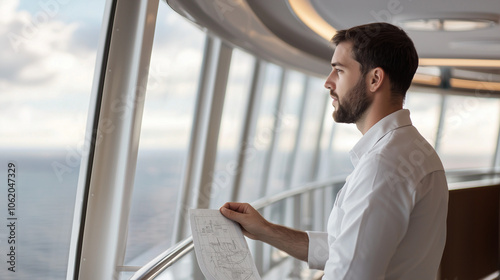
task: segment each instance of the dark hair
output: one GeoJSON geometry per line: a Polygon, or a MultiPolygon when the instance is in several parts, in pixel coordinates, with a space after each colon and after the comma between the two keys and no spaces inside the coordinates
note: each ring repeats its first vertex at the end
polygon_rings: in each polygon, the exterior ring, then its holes
{"type": "Polygon", "coordinates": [[[352,51],[354,59],[361,64],[361,71],[364,76],[370,70],[377,67],[381,67],[389,78],[391,85],[391,93],[394,97],[398,96],[404,98],[418,66],[418,55],[412,41],[404,31],[398,27],[390,24],[381,22],[362,25],[339,31],[335,34],[331,41],[336,45],[345,41],[353,43],[352,51]]]}

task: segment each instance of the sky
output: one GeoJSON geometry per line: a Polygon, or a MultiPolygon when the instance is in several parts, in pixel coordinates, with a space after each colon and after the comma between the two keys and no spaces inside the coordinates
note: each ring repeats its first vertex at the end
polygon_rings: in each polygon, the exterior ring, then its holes
{"type": "MultiPolygon", "coordinates": [[[[80,16],[71,17],[67,14],[77,1],[61,4],[56,1],[41,1],[28,8],[26,3],[34,3],[30,1],[1,1],[0,6],[0,66],[0,126],[2,130],[0,140],[0,147],[59,147],[76,143],[83,136],[95,63],[95,57],[100,29],[99,23],[87,20],[96,18],[80,16]]],[[[84,13],[102,15],[103,7],[99,9],[80,9],[84,13]]]]}
{"type": "MultiPolygon", "coordinates": [[[[63,148],[83,144],[98,46],[105,1],[46,0],[36,1],[0,1],[0,128],[0,148],[63,148]]],[[[151,64],[146,106],[143,143],[150,146],[169,144],[175,146],[184,146],[186,142],[185,128],[190,126],[191,116],[190,111],[194,105],[194,95],[201,62],[204,39],[203,32],[172,12],[163,1],[160,6],[151,64]],[[165,136],[165,141],[156,141],[158,134],[165,136]],[[177,130],[180,137],[174,137],[177,130]]]]}

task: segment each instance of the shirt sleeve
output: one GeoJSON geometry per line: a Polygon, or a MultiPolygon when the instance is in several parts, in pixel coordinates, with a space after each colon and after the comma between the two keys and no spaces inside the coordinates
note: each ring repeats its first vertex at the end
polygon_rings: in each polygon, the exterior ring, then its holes
{"type": "Polygon", "coordinates": [[[385,169],[379,160],[377,164],[371,165],[351,178],[348,188],[340,206],[342,215],[340,222],[336,222],[329,225],[329,234],[334,234],[329,245],[329,257],[325,267],[324,280],[343,279],[385,279],[385,272],[393,255],[406,232],[413,203],[414,194],[403,178],[391,175],[391,170],[385,169]]]}
{"type": "Polygon", "coordinates": [[[324,268],[329,256],[328,243],[328,235],[326,232],[306,231],[308,235],[309,239],[308,254],[308,262],[309,268],[314,269],[324,270],[324,268]]]}

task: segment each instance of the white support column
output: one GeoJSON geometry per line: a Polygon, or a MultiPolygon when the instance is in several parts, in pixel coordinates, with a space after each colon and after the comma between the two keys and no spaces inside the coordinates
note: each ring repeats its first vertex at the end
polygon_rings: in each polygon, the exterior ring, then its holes
{"type": "MultiPolygon", "coordinates": [[[[302,226],[304,227],[303,230],[309,230],[318,229],[317,225],[322,223],[321,222],[323,218],[322,214],[325,210],[320,212],[316,211],[323,201],[317,201],[317,190],[309,194],[307,203],[308,207],[306,207],[303,220],[306,222],[302,226]]],[[[319,169],[321,165],[321,141],[324,134],[324,125],[326,109],[328,107],[324,106],[319,117],[318,124],[319,125],[318,130],[317,139],[314,152],[314,156],[312,162],[310,173],[310,178],[308,178],[308,181],[315,181],[319,180],[319,169]]],[[[330,96],[325,94],[324,98],[325,104],[328,104],[328,100],[330,96]]]]}
{"type": "Polygon", "coordinates": [[[438,125],[436,133],[435,145],[435,149],[439,154],[441,142],[443,135],[443,130],[445,119],[446,110],[447,98],[445,94],[441,92],[441,103],[440,114],[438,122],[438,125]]]}
{"type": "MultiPolygon", "coordinates": [[[[313,163],[311,167],[311,176],[310,180],[313,181],[319,180],[319,170],[321,166],[322,162],[321,161],[321,155],[322,151],[321,147],[321,143],[325,130],[324,132],[325,113],[326,115],[327,106],[323,106],[320,116],[320,120],[318,120],[319,126],[318,132],[313,161],[313,163]]],[[[324,98],[325,104],[329,104],[329,102],[330,96],[325,94],[324,98]]]]}
{"type": "Polygon", "coordinates": [[[209,104],[208,116],[205,120],[207,134],[203,141],[206,141],[203,153],[200,183],[198,184],[196,208],[209,208],[212,189],[213,175],[215,168],[216,157],[217,153],[218,139],[220,128],[223,109],[227,85],[232,53],[232,48],[223,42],[220,45],[217,64],[217,71],[215,74],[215,80],[213,88],[210,89],[213,93],[211,101],[209,104]]]}
{"type": "MultiPolygon", "coordinates": [[[[263,171],[259,193],[259,198],[264,197],[266,194],[267,187],[269,183],[270,171],[272,164],[273,157],[276,144],[278,140],[278,129],[281,124],[281,119],[282,109],[284,105],[284,89],[286,81],[286,75],[287,77],[286,69],[282,68],[275,110],[275,114],[276,114],[273,126],[273,133],[271,137],[271,141],[269,149],[266,153],[263,169],[263,171]]],[[[268,247],[264,247],[264,244],[261,242],[255,242],[256,262],[256,266],[258,270],[261,275],[269,270],[270,264],[271,259],[269,254],[268,247]]],[[[270,207],[267,207],[264,211],[270,212],[270,207]]],[[[266,216],[266,213],[263,215],[266,216]]]]}
{"type": "Polygon", "coordinates": [[[81,168],[88,174],[85,180],[79,182],[77,203],[80,203],[83,210],[75,210],[75,220],[73,230],[79,231],[79,235],[73,238],[70,263],[66,279],[119,279],[118,266],[122,266],[125,252],[130,204],[133,187],[143,108],[159,0],[135,1],[116,0],[118,1],[108,1],[106,9],[109,13],[109,26],[106,26],[106,41],[101,54],[103,66],[96,77],[93,95],[96,99],[96,112],[91,131],[94,141],[89,151],[88,166],[81,168]]]}
{"type": "Polygon", "coordinates": [[[216,38],[208,37],[206,43],[203,63],[193,125],[189,147],[189,152],[183,186],[180,195],[176,214],[176,218],[173,242],[179,242],[189,234],[188,224],[188,209],[193,208],[209,208],[212,178],[216,156],[219,131],[232,52],[232,48],[221,42],[221,40],[216,38]]]}
{"type": "Polygon", "coordinates": [[[295,144],[291,156],[287,170],[286,174],[289,174],[289,176],[285,178],[285,189],[292,189],[292,184],[296,184],[297,178],[297,174],[296,170],[299,168],[305,168],[302,166],[298,168],[297,162],[297,158],[302,141],[302,133],[304,129],[305,117],[307,106],[310,101],[310,97],[307,93],[309,86],[310,80],[310,76],[306,76],[302,93],[299,114],[298,118],[299,122],[297,130],[295,136],[295,144]]]}
{"type": "Polygon", "coordinates": [[[273,132],[271,141],[269,149],[266,154],[266,158],[264,162],[263,172],[259,194],[259,198],[267,195],[266,191],[269,184],[271,173],[272,165],[274,158],[275,151],[279,138],[279,131],[282,124],[281,122],[284,104],[284,91],[287,75],[287,70],[283,68],[281,73],[279,89],[278,98],[276,105],[275,118],[273,126],[273,132]]]}
{"type": "MultiPolygon", "coordinates": [[[[492,163],[491,173],[492,172],[494,173],[499,171],[500,163],[500,128],[498,128],[498,132],[497,141],[496,147],[492,163]]],[[[500,118],[500,112],[499,115],[496,117],[500,118]]]]}
{"type": "Polygon", "coordinates": [[[242,132],[239,150],[236,170],[237,170],[232,188],[231,201],[237,201],[239,196],[242,176],[244,171],[244,166],[248,158],[246,157],[250,154],[255,153],[253,143],[253,139],[255,132],[261,100],[264,77],[266,64],[258,59],[255,60],[252,83],[246,109],[245,120],[242,132]]]}

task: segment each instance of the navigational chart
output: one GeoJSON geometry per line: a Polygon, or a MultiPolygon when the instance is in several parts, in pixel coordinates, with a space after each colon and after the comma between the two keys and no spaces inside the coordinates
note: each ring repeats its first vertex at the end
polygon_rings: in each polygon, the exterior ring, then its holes
{"type": "Polygon", "coordinates": [[[222,280],[226,279],[237,280],[261,280],[246,241],[238,224],[224,217],[218,210],[202,209],[190,209],[190,220],[193,239],[197,261],[205,277],[210,280],[222,280]]]}

